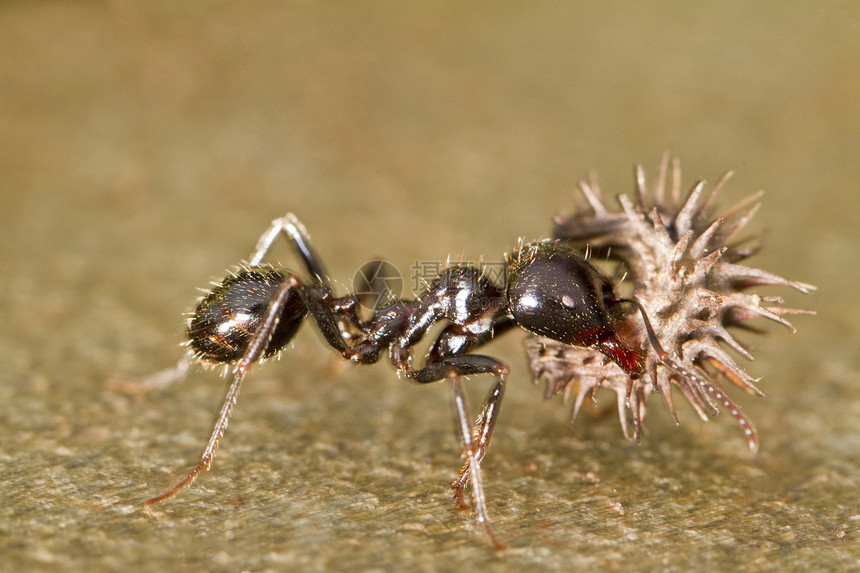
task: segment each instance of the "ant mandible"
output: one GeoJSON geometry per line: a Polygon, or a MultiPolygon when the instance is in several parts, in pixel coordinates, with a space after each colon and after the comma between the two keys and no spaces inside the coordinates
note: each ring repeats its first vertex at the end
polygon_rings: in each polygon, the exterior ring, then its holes
{"type": "Polygon", "coordinates": [[[509,368],[502,360],[470,352],[516,326],[565,344],[596,349],[620,366],[631,380],[640,378],[645,368],[645,350],[620,336],[616,324],[620,304],[630,303],[640,311],[648,339],[660,363],[701,385],[707,382],[672,359],[659,344],[643,306],[635,299],[617,298],[609,280],[577,253],[559,242],[550,240],[522,245],[508,258],[505,285],[496,286],[475,266],[455,265],[443,270],[420,297],[410,300],[398,300],[376,309],[369,319],[360,318],[358,294],[335,297],[329,276],[313,248],[307,230],[292,213],[274,221],[260,239],[248,262],[213,288],[198,304],[188,327],[190,353],[172,370],[157,376],[163,381],[184,376],[192,359],[214,364],[233,365],[232,380],[200,462],[174,488],[144,502],[148,506],[172,497],[195,480],[201,471],[209,468],[246,375],[258,360],[278,354],[291,340],[309,314],[329,344],[345,358],[360,364],[376,363],[386,348],[393,366],[407,378],[421,385],[449,379],[454,391],[457,424],[466,460],[451,486],[456,505],[468,510],[463,494],[467,483],[471,485],[476,519],[496,548],[502,547],[493,532],[486,507],[480,463],[490,442],[505,390],[509,368]],[[473,427],[468,411],[460,377],[487,373],[497,378],[473,427]],[[279,234],[290,240],[310,276],[307,280],[287,270],[261,263],[279,234]],[[435,339],[420,369],[413,366],[413,350],[432,326],[443,321],[447,324],[435,339]]]}

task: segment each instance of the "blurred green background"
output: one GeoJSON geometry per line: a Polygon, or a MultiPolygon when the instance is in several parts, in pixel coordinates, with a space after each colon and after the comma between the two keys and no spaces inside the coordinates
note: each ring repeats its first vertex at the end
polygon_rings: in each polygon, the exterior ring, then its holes
{"type": "MultiPolygon", "coordinates": [[[[3,2],[0,9],[0,569],[57,571],[248,570],[571,570],[581,568],[636,570],[857,570],[860,553],[860,390],[858,386],[860,114],[860,8],[853,2],[437,3],[415,7],[401,3],[3,2]],[[109,385],[110,378],[143,376],[171,365],[181,353],[183,318],[197,292],[245,256],[272,219],[292,210],[305,222],[336,280],[346,288],[361,263],[381,255],[407,273],[415,261],[498,259],[517,242],[548,236],[552,214],[571,208],[570,191],[592,169],[609,196],[631,190],[634,162],[653,171],[666,148],[682,158],[685,185],[735,169],[723,206],[763,188],[766,201],[752,227],[765,232],[767,248],[752,262],[768,270],[820,286],[813,298],[778,289],[789,305],[816,309],[817,317],[797,317],[798,334],[768,327],[750,369],[769,397],[736,396],[759,427],[763,448],[751,457],[735,425],[724,416],[704,425],[685,407],[677,429],[656,396],[651,399],[648,436],[638,446],[622,438],[608,395],[599,402],[610,414],[567,425],[567,408],[531,384],[518,332],[493,344],[491,352],[510,362],[514,373],[485,469],[490,512],[510,552],[496,556],[469,519],[452,509],[446,488],[460,464],[449,387],[412,387],[384,364],[360,369],[343,365],[310,327],[280,359],[251,374],[215,464],[190,490],[146,515],[140,502],[172,484],[199,456],[225,388],[217,373],[201,371],[164,391],[133,395],[109,385]]],[[[295,267],[289,249],[278,247],[273,258],[295,267]]],[[[489,383],[475,380],[474,406],[489,383]]]]}

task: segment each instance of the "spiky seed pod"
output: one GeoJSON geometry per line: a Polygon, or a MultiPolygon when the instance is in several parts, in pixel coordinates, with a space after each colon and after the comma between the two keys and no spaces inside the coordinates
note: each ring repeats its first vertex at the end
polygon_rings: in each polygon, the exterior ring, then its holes
{"type": "Polygon", "coordinates": [[[578,210],[572,215],[560,215],[555,218],[555,238],[590,253],[593,258],[614,261],[632,285],[632,294],[646,310],[660,343],[678,368],[670,368],[647,342],[644,324],[638,313],[629,313],[620,319],[618,329],[629,340],[637,341],[646,351],[646,375],[634,381],[597,350],[570,346],[533,335],[525,342],[535,380],[546,380],[546,398],[561,393],[566,401],[574,394],[573,418],[601,386],[617,392],[619,417],[625,436],[636,440],[642,431],[648,394],[658,389],[677,423],[671,388],[674,383],[704,421],[724,408],[736,419],[744,431],[750,449],[758,448],[756,428],[719,385],[718,379],[726,379],[752,393],[761,394],[753,379],[726,350],[730,349],[750,360],[754,357],[729,331],[733,326],[753,331],[747,321],[760,316],[795,329],[782,315],[811,313],[805,310],[782,307],[780,297],[761,296],[746,291],[757,286],[786,286],[809,294],[815,287],[738,263],[760,250],[755,241],[735,238],[758,211],[761,192],[749,196],[715,218],[712,214],[715,198],[732,173],[725,174],[708,192],[704,182],[697,183],[682,202],[680,164],[665,154],[661,162],[659,175],[653,193],[649,192],[642,166],[636,166],[636,199],[619,195],[620,209],[611,209],[605,202],[594,177],[580,184],[580,194],[575,194],[578,210]]]}

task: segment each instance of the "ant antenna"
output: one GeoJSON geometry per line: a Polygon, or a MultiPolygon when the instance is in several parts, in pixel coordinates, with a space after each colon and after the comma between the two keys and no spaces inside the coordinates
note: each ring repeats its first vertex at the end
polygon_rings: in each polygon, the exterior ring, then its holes
{"type": "Polygon", "coordinates": [[[638,309],[642,316],[649,341],[662,363],[669,356],[660,343],[654,331],[646,311],[640,302],[634,298],[622,298],[617,300],[614,302],[623,303],[628,303],[632,304],[638,309]]]}
{"type": "Polygon", "coordinates": [[[664,349],[656,335],[646,311],[641,303],[636,298],[623,298],[615,300],[632,304],[638,309],[642,317],[649,342],[656,353],[659,363],[670,369],[683,379],[694,382],[697,386],[694,387],[715,412],[719,414],[719,409],[714,406],[709,394],[714,396],[738,422],[744,432],[749,448],[755,452],[758,447],[757,431],[749,418],[741,412],[740,407],[714,382],[681,364],[664,349]]]}

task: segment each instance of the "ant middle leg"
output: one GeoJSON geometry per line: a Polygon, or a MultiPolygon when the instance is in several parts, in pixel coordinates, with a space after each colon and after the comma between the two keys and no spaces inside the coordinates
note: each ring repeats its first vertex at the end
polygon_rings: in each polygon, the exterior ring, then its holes
{"type": "Polygon", "coordinates": [[[470,509],[464,498],[465,484],[470,483],[472,487],[477,521],[484,527],[494,546],[501,547],[492,531],[486,507],[480,464],[490,443],[503,397],[509,367],[495,358],[483,355],[463,354],[443,358],[438,362],[427,365],[420,369],[407,373],[408,377],[418,383],[430,383],[450,378],[454,387],[458,424],[464,448],[465,462],[451,487],[455,504],[461,509],[470,509]],[[462,389],[461,376],[483,373],[493,373],[497,379],[486,400],[479,416],[473,427],[468,412],[465,396],[462,389]]]}

